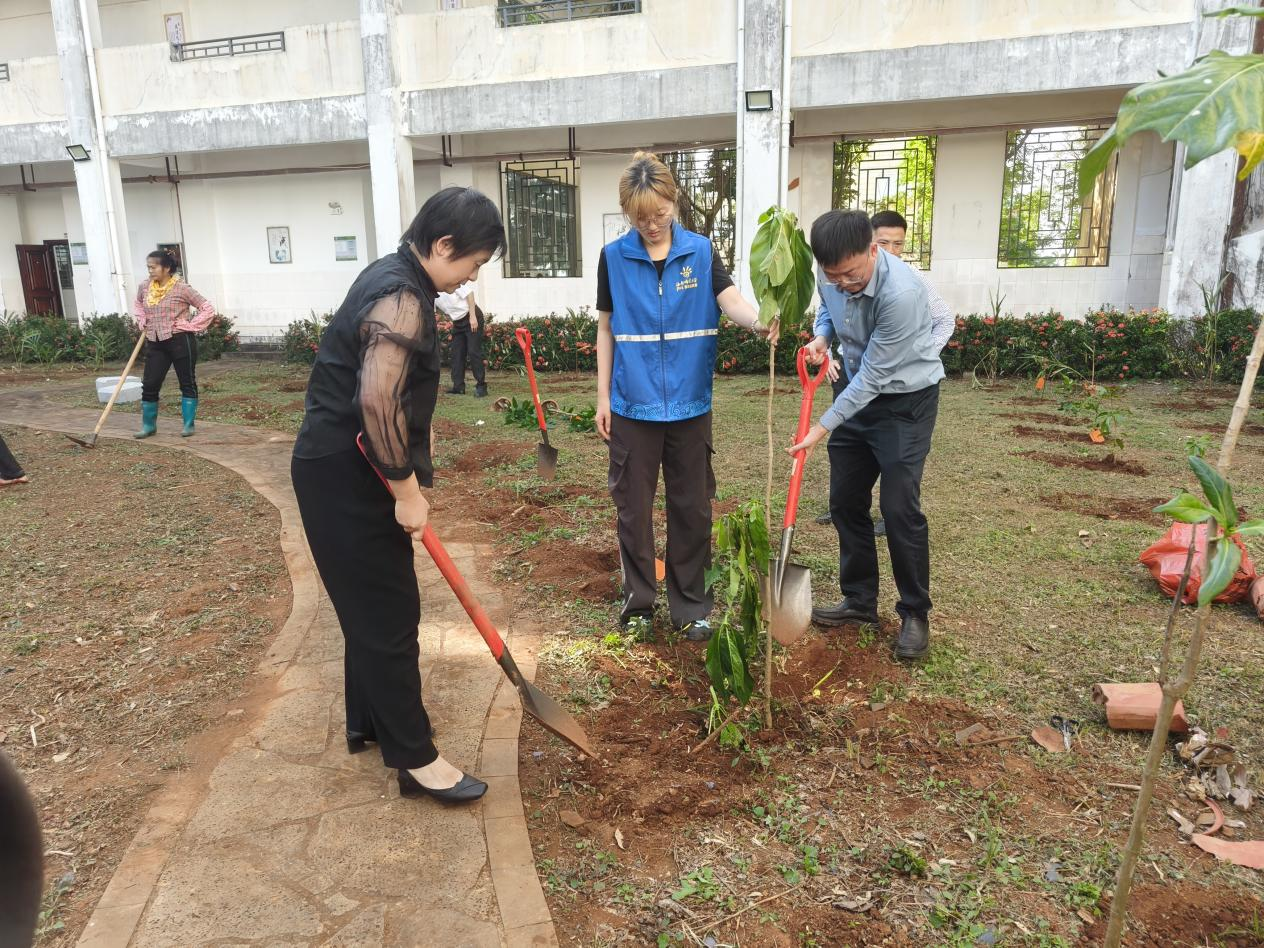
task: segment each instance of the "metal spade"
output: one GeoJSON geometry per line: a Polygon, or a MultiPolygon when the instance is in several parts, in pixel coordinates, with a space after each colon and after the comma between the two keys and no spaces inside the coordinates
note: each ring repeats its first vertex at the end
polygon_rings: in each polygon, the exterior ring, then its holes
{"type": "Polygon", "coordinates": [[[91,433],[81,437],[68,434],[65,436],[73,442],[85,448],[94,448],[101,430],[136,360],[144,341],[145,337],[143,332],[139,335],[133,350],[105,407],[102,412],[94,429],[91,433]]]}
{"type": "Polygon", "coordinates": [[[532,339],[530,331],[525,327],[519,327],[514,331],[517,341],[523,353],[542,440],[537,445],[537,470],[541,477],[549,481],[555,478],[558,459],[558,450],[549,444],[547,424],[536,381],[531,350],[532,339]]]}
{"type": "MultiPolygon", "coordinates": [[[[555,701],[537,688],[522,675],[497,630],[431,527],[427,524],[422,535],[422,543],[465,610],[502,670],[518,692],[524,711],[535,719],[545,728],[589,757],[597,758],[586,735],[577,721],[555,701]]],[[[356,438],[357,445],[368,461],[361,433],[356,438]]],[[[373,468],[389,492],[390,486],[381,473],[373,468]]]]}
{"type": "MultiPolygon", "coordinates": [[[[795,455],[785,511],[778,555],[770,560],[767,602],[771,635],[783,647],[792,644],[804,634],[810,625],[812,606],[811,574],[809,568],[789,562],[806,457],[805,450],[795,455]]],[[[800,443],[809,431],[815,392],[827,374],[828,363],[824,360],[815,378],[809,377],[805,349],[800,349],[797,359],[797,370],[803,391],[794,444],[800,443]]]]}

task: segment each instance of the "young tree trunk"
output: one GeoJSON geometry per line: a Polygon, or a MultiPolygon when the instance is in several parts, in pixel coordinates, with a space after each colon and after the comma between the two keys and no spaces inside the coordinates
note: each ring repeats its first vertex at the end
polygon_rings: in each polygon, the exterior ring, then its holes
{"type": "MultiPolygon", "coordinates": [[[[769,372],[766,417],[767,453],[767,470],[764,512],[770,544],[772,540],[772,527],[771,500],[775,453],[773,423],[773,414],[775,383],[775,363],[776,341],[769,345],[769,372]]],[[[765,613],[768,623],[765,632],[765,656],[764,703],[763,715],[765,728],[772,728],[771,702],[773,665],[772,661],[773,639],[771,631],[771,602],[765,604],[765,613]]],[[[774,578],[770,567],[767,586],[770,600],[775,593],[773,588],[774,578]]]]}
{"type": "MultiPolygon", "coordinates": [[[[1198,609],[1195,629],[1187,648],[1181,672],[1175,681],[1161,685],[1163,695],[1145,764],[1128,840],[1121,859],[1105,941],[1106,948],[1119,948],[1124,930],[1128,897],[1133,876],[1144,840],[1145,822],[1153,796],[1159,770],[1165,751],[1171,716],[1176,704],[1187,692],[1195,677],[1204,637],[1210,627],[1211,603],[1198,609]]],[[[1261,318],[1245,368],[1244,375],[1217,461],[1217,470],[1226,476],[1246,417],[1264,351],[1264,318],[1261,318]]],[[[1203,569],[1204,577],[1215,553],[1217,542],[1209,536],[1207,554],[1203,569]]],[[[1192,558],[1187,556],[1186,567],[1178,592],[1178,604],[1189,574],[1192,558]]],[[[1166,670],[1172,618],[1164,648],[1163,670],[1166,670]]]]}

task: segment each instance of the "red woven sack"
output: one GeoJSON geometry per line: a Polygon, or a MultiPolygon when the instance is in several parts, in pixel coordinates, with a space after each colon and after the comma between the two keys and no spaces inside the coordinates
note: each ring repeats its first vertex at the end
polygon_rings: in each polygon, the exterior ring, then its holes
{"type": "MultiPolygon", "coordinates": [[[[1163,593],[1170,598],[1176,591],[1183,571],[1193,524],[1175,523],[1162,537],[1140,555],[1140,562],[1149,568],[1163,593]]],[[[1236,536],[1232,540],[1242,549],[1242,561],[1230,584],[1214,601],[1218,603],[1236,603],[1246,599],[1253,581],[1256,577],[1256,571],[1242,542],[1236,536]]],[[[1187,584],[1183,600],[1187,605],[1196,603],[1207,546],[1207,524],[1198,524],[1197,529],[1196,551],[1190,578],[1187,584]]]]}

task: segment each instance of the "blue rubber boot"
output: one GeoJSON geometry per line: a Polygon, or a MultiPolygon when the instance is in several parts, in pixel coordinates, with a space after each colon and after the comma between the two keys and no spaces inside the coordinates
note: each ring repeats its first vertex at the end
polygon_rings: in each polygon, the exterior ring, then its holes
{"type": "Polygon", "coordinates": [[[143,401],[141,406],[142,410],[142,426],[140,431],[134,434],[134,438],[141,439],[146,438],[155,434],[157,430],[158,402],[143,401]]]}
{"type": "Polygon", "coordinates": [[[188,437],[194,434],[194,425],[197,409],[198,399],[183,397],[181,400],[181,411],[183,422],[182,437],[188,437]]]}

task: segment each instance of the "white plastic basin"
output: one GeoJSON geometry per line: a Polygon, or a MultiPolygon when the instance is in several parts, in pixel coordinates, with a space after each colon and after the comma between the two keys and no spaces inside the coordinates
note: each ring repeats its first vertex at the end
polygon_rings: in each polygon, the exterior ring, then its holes
{"type": "MultiPolygon", "coordinates": [[[[116,404],[136,401],[141,398],[142,388],[142,381],[140,377],[128,375],[116,400],[116,404]]],[[[119,380],[119,376],[97,377],[96,382],[96,389],[99,402],[103,404],[109,401],[111,395],[119,380]]]]}

